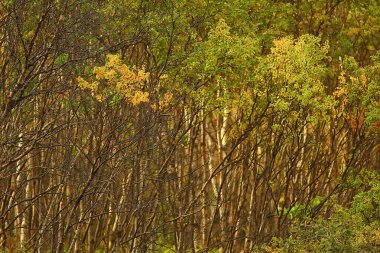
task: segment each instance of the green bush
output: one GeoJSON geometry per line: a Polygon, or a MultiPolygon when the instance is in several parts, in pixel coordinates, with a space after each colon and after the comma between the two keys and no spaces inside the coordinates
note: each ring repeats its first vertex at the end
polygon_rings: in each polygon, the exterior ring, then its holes
{"type": "Polygon", "coordinates": [[[329,218],[307,219],[303,221],[296,221],[289,237],[285,239],[280,239],[274,238],[271,244],[261,247],[256,252],[284,252],[288,253],[299,252],[342,253],[355,253],[359,252],[368,253],[375,253],[380,252],[380,182],[376,178],[369,181],[369,190],[363,191],[357,194],[353,199],[349,208],[335,204],[332,213],[329,218]]]}

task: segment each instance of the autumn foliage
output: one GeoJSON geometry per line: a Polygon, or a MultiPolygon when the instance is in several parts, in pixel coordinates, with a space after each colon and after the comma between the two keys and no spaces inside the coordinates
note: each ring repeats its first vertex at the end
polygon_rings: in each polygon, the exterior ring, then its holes
{"type": "Polygon", "coordinates": [[[118,0],[44,0],[22,1],[7,0],[0,3],[0,252],[279,252],[379,252],[380,76],[380,1],[329,0],[297,1],[236,0],[230,1],[179,0],[174,1],[118,0]]]}

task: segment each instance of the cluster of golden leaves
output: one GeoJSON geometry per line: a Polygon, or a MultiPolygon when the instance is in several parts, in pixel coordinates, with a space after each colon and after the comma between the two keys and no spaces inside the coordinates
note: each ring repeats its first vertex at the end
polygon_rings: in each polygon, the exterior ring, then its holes
{"type": "Polygon", "coordinates": [[[320,38],[308,35],[305,35],[295,39],[289,36],[273,41],[274,46],[271,50],[271,60],[272,58],[271,66],[273,77],[278,81],[282,82],[282,81],[299,86],[303,83],[306,84],[312,84],[309,86],[315,86],[315,84],[321,85],[320,77],[324,75],[325,69],[323,62],[324,60],[328,59],[327,54],[329,49],[328,44],[320,44],[320,38]]]}
{"type": "Polygon", "coordinates": [[[321,39],[317,37],[309,35],[304,35],[297,38],[289,36],[273,41],[274,46],[268,58],[268,66],[272,77],[277,89],[273,103],[275,109],[282,112],[290,113],[288,118],[297,118],[301,110],[293,108],[302,108],[311,112],[309,119],[315,121],[316,117],[325,117],[328,109],[332,107],[334,103],[333,99],[325,93],[325,88],[323,81],[327,70],[325,62],[330,60],[328,56],[328,43],[321,43],[321,39]]]}
{"type": "Polygon", "coordinates": [[[168,107],[171,102],[173,98],[173,97],[172,93],[166,93],[162,96],[164,97],[158,101],[158,106],[157,104],[153,104],[151,107],[154,111],[158,110],[162,110],[167,107],[168,107]]]}
{"type": "Polygon", "coordinates": [[[93,71],[95,75],[95,81],[89,82],[81,77],[77,77],[78,84],[81,89],[90,90],[93,96],[99,101],[103,101],[110,93],[110,91],[114,91],[123,96],[126,100],[134,105],[137,105],[144,102],[149,102],[149,92],[143,91],[144,85],[149,77],[149,73],[145,71],[145,68],[129,67],[121,61],[120,56],[108,54],[107,57],[107,63],[103,66],[95,67],[93,71]]]}

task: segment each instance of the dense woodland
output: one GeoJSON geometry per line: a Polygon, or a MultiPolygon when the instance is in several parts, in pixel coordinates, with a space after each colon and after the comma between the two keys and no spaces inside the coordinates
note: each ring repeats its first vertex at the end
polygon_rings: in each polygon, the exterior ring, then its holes
{"type": "Polygon", "coordinates": [[[1,0],[0,8],[0,252],[258,252],[380,252],[380,2],[376,0],[116,0],[1,0]]]}

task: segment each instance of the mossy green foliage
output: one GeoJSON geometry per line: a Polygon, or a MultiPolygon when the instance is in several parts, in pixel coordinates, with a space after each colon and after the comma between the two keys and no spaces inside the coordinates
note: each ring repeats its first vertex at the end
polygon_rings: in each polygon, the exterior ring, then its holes
{"type": "Polygon", "coordinates": [[[283,252],[290,253],[303,252],[338,253],[353,253],[357,252],[370,253],[380,252],[380,182],[379,177],[372,174],[368,178],[368,174],[364,179],[355,179],[355,183],[350,186],[360,187],[362,191],[356,194],[351,203],[350,207],[344,207],[335,203],[337,198],[333,198],[325,206],[331,206],[330,215],[328,218],[324,217],[299,216],[295,221],[289,237],[284,239],[274,238],[271,244],[262,246],[256,248],[256,252],[283,252]]]}

